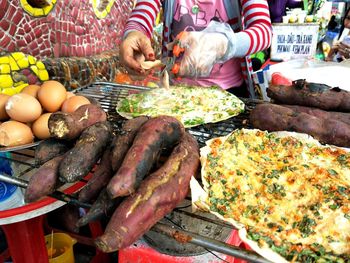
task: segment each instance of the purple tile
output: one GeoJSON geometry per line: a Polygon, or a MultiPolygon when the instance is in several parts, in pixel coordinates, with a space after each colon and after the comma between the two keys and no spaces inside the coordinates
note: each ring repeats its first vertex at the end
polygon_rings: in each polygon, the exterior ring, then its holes
{"type": "Polygon", "coordinates": [[[3,31],[7,31],[9,28],[10,24],[7,20],[4,20],[0,21],[0,28],[4,29],[3,30],[3,31]]]}
{"type": "Polygon", "coordinates": [[[20,39],[16,41],[18,47],[22,47],[27,45],[27,43],[24,39],[20,39]]]}
{"type": "Polygon", "coordinates": [[[11,38],[7,35],[3,35],[5,36],[1,39],[0,43],[0,47],[4,48],[6,51],[6,49],[11,41],[11,38]]]}
{"type": "Polygon", "coordinates": [[[12,36],[14,36],[17,28],[17,25],[13,24],[11,24],[9,30],[9,34],[12,36]]]}
{"type": "Polygon", "coordinates": [[[23,18],[23,11],[21,10],[17,10],[13,17],[11,19],[13,23],[17,25],[23,18]]]}
{"type": "Polygon", "coordinates": [[[16,45],[12,40],[7,47],[7,51],[10,52],[15,52],[16,50],[16,45]]]}
{"type": "Polygon", "coordinates": [[[30,34],[26,34],[24,37],[24,39],[25,39],[27,43],[31,43],[33,40],[32,36],[30,34]]]}

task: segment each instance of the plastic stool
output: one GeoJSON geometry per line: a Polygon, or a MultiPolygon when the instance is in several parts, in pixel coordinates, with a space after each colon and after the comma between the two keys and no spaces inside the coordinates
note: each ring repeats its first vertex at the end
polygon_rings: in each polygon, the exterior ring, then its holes
{"type": "Polygon", "coordinates": [[[45,244],[43,228],[43,216],[39,216],[31,219],[15,223],[5,225],[1,225],[6,237],[10,254],[13,262],[16,263],[48,263],[48,257],[47,250],[45,244]]]}

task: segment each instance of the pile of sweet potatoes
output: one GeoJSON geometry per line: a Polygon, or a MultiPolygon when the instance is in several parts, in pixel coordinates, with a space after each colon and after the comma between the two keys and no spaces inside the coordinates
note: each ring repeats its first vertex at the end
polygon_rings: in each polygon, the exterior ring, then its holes
{"type": "Polygon", "coordinates": [[[41,166],[29,176],[29,181],[28,186],[25,192],[25,198],[26,202],[32,202],[52,193],[62,184],[68,182],[74,182],[86,176],[101,157],[105,149],[110,143],[113,134],[111,126],[107,121],[107,115],[101,107],[93,104],[88,104],[80,107],[73,113],[56,112],[51,115],[48,122],[51,137],[39,144],[35,151],[36,164],[41,166]]]}
{"type": "Polygon", "coordinates": [[[346,147],[350,147],[350,92],[315,83],[309,83],[304,80],[294,81],[292,86],[285,86],[281,85],[277,86],[272,85],[268,88],[267,93],[274,103],[266,103],[258,105],[251,111],[250,120],[253,126],[259,129],[271,131],[281,131],[285,130],[309,134],[323,143],[346,147]]]}
{"type": "Polygon", "coordinates": [[[72,114],[54,113],[49,120],[49,128],[52,138],[43,142],[38,146],[36,151],[37,163],[41,165],[31,177],[25,195],[26,202],[32,202],[55,191],[61,184],[75,182],[83,178],[92,171],[92,174],[85,186],[78,194],[79,201],[92,204],[91,208],[77,221],[76,226],[80,227],[105,215],[111,216],[104,234],[96,239],[95,245],[104,252],[116,251],[133,243],[182,201],[188,193],[190,178],[198,172],[200,163],[199,158],[199,147],[195,138],[184,130],[184,126],[175,118],[168,116],[161,116],[153,118],[141,117],[125,121],[119,131],[115,135],[102,109],[98,109],[95,105],[83,105],[72,114]]]}

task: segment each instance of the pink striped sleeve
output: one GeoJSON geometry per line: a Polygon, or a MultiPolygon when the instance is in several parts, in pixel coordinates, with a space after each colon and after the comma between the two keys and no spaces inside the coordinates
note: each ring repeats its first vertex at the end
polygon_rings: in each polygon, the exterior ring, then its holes
{"type": "Polygon", "coordinates": [[[243,38],[248,42],[245,43],[246,49],[244,50],[245,56],[256,53],[256,52],[267,49],[271,45],[272,29],[271,22],[269,13],[268,4],[266,0],[242,0],[242,9],[244,24],[244,30],[239,33],[247,35],[243,38]]]}
{"type": "Polygon", "coordinates": [[[124,32],[124,36],[128,32],[137,30],[142,32],[146,34],[150,38],[152,34],[153,30],[153,26],[155,25],[155,21],[160,9],[161,4],[161,0],[137,0],[135,7],[132,11],[130,16],[128,20],[124,32]]]}

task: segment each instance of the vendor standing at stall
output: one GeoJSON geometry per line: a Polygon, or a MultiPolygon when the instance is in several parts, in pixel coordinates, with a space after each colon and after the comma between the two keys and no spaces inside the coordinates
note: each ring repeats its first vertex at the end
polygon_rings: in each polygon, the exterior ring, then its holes
{"type": "Polygon", "coordinates": [[[350,8],[348,9],[347,9],[342,20],[342,23],[339,34],[337,39],[331,48],[330,53],[329,51],[327,58],[324,60],[329,61],[333,61],[340,62],[342,61],[350,58],[350,35],[348,34],[344,36],[345,32],[349,32],[350,28],[350,8]]]}
{"type": "Polygon", "coordinates": [[[267,0],[175,0],[171,1],[149,0],[138,0],[127,22],[123,41],[120,47],[120,57],[123,64],[130,69],[136,71],[140,74],[145,74],[145,70],[141,67],[140,56],[147,60],[156,60],[150,40],[157,15],[162,3],[164,14],[163,57],[174,58],[178,67],[175,72],[181,78],[181,82],[189,85],[208,86],[216,85],[239,96],[244,96],[248,94],[243,76],[245,69],[243,63],[246,56],[266,49],[270,46],[272,30],[267,0]],[[180,49],[175,50],[174,45],[181,43],[180,49]],[[240,25],[244,20],[244,26],[240,25]]]}

